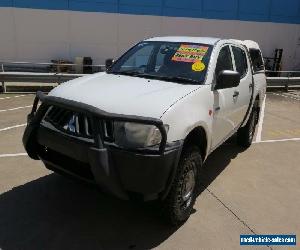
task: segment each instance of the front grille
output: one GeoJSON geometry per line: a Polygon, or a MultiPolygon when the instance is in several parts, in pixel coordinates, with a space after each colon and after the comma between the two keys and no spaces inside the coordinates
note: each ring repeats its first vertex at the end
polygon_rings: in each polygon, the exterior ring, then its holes
{"type": "Polygon", "coordinates": [[[103,128],[104,140],[109,142],[113,142],[114,140],[114,125],[113,121],[105,120],[103,122],[103,126],[102,126],[103,128]]]}
{"type": "MultiPolygon", "coordinates": [[[[74,136],[86,138],[93,138],[94,133],[93,132],[92,121],[90,117],[83,113],[76,112],[66,109],[55,106],[51,106],[46,113],[44,120],[45,121],[53,125],[57,129],[70,134],[74,136]]],[[[114,125],[113,121],[109,120],[103,120],[99,119],[99,125],[101,129],[102,137],[105,141],[112,142],[114,141],[114,125]]]]}
{"type": "Polygon", "coordinates": [[[67,133],[80,137],[92,138],[93,135],[92,124],[91,118],[86,115],[82,113],[78,113],[73,111],[58,107],[54,106],[51,106],[48,110],[44,118],[45,121],[50,123],[51,124],[56,128],[67,133]]]}

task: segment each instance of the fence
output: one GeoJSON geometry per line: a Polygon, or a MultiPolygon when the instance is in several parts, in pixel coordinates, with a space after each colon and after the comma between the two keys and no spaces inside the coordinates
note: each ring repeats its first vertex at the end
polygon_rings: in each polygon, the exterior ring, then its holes
{"type": "Polygon", "coordinates": [[[76,71],[76,67],[86,68],[93,69],[92,72],[100,72],[105,70],[105,65],[88,65],[68,63],[43,63],[21,62],[0,62],[1,67],[0,78],[0,82],[2,86],[2,92],[6,93],[6,83],[16,82],[21,83],[57,83],[59,84],[85,75],[87,74],[64,73],[58,71],[62,69],[66,69],[69,71],[76,71]],[[51,73],[47,72],[51,69],[59,72],[57,72],[51,73]],[[25,70],[26,72],[21,72],[25,70]],[[33,71],[29,73],[28,71],[33,71]]]}
{"type": "Polygon", "coordinates": [[[92,68],[94,72],[100,72],[104,70],[105,70],[105,65],[89,65],[69,63],[55,63],[51,62],[51,63],[46,62],[48,63],[41,62],[43,63],[22,62],[0,62],[2,72],[31,72],[35,73],[38,72],[49,73],[50,70],[54,71],[58,73],[64,73],[60,70],[64,69],[68,71],[68,73],[73,73],[76,71],[76,67],[83,68],[81,69],[92,68]]]}
{"type": "Polygon", "coordinates": [[[288,91],[290,86],[300,86],[300,71],[266,71],[267,77],[267,86],[270,87],[284,87],[286,91],[288,91]]]}
{"type": "MultiPolygon", "coordinates": [[[[2,84],[2,92],[6,93],[6,83],[10,82],[31,83],[57,83],[59,84],[85,75],[87,74],[78,74],[56,73],[43,73],[21,72],[0,72],[0,81],[2,84]]],[[[287,92],[290,86],[300,86],[300,72],[298,71],[269,71],[265,72],[270,75],[271,74],[276,74],[280,76],[278,76],[267,76],[267,87],[283,87],[287,92]],[[288,76],[282,76],[280,75],[286,74],[288,76]],[[294,76],[298,74],[299,76],[294,76]]],[[[104,67],[104,65],[91,65],[97,67],[104,67]]],[[[76,66],[76,64],[67,64],[71,66],[76,66]]],[[[48,62],[47,65],[54,64],[48,62]]]]}

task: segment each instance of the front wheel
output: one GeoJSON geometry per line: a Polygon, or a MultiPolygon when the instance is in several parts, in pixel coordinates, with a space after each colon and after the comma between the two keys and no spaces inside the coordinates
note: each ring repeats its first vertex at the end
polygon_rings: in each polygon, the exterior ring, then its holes
{"type": "Polygon", "coordinates": [[[199,171],[202,166],[202,160],[199,148],[197,147],[191,147],[184,151],[182,155],[178,166],[176,175],[173,182],[171,189],[167,197],[163,202],[163,211],[166,218],[172,225],[179,225],[186,221],[189,217],[191,213],[196,199],[197,193],[198,179],[199,171]]]}

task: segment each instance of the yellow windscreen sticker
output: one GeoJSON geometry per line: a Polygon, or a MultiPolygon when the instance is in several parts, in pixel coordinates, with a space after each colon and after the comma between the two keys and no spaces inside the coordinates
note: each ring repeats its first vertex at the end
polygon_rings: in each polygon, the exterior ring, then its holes
{"type": "Polygon", "coordinates": [[[192,66],[192,70],[198,72],[200,72],[204,70],[205,68],[205,64],[203,62],[199,61],[195,62],[192,66]]]}

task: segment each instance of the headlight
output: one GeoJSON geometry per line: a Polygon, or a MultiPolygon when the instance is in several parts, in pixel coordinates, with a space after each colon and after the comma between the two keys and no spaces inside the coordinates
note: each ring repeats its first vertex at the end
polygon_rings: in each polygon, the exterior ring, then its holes
{"type": "MultiPolygon", "coordinates": [[[[143,148],[160,144],[162,138],[159,130],[156,126],[152,125],[146,125],[137,123],[129,122],[115,122],[114,127],[114,136],[116,144],[122,147],[129,148],[143,148]]],[[[165,125],[166,132],[168,132],[169,126],[165,125]]]]}

